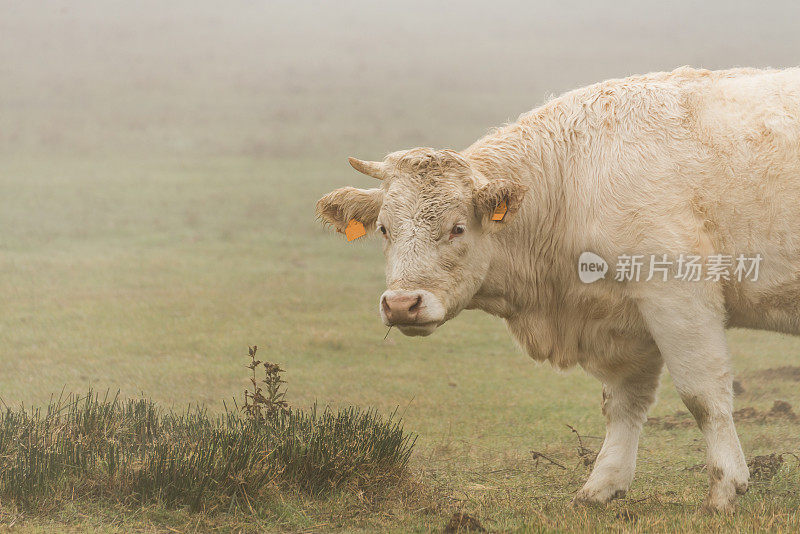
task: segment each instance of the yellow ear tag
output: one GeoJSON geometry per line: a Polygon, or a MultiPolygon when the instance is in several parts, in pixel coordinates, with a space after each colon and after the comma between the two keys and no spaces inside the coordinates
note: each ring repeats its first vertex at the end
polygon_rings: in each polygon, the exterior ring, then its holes
{"type": "Polygon", "coordinates": [[[356,239],[365,235],[366,231],[362,223],[354,219],[351,219],[348,224],[345,230],[345,233],[348,241],[352,241],[356,239]]]}
{"type": "Polygon", "coordinates": [[[497,206],[491,218],[492,221],[502,221],[507,213],[507,207],[505,199],[497,206]]]}

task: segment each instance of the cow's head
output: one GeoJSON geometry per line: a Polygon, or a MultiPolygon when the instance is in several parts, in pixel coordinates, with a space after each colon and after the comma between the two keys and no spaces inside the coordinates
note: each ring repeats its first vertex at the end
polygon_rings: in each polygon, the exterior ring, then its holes
{"type": "Polygon", "coordinates": [[[501,179],[489,181],[469,164],[463,156],[454,151],[420,148],[391,154],[382,162],[368,162],[350,158],[351,165],[358,171],[382,180],[381,187],[367,190],[347,187],[333,191],[317,202],[317,215],[340,232],[345,232],[349,224],[363,225],[368,232],[372,230],[384,240],[387,290],[380,297],[379,308],[384,324],[397,326],[405,335],[428,335],[467,306],[481,286],[487,274],[491,258],[491,234],[502,230],[519,210],[527,188],[516,181],[501,179]]]}

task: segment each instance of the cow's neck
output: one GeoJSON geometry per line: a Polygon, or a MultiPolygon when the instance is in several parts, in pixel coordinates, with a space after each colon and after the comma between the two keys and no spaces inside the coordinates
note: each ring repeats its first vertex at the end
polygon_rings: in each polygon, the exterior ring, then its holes
{"type": "Polygon", "coordinates": [[[569,270],[568,261],[560,256],[561,247],[557,237],[548,237],[552,235],[529,230],[524,220],[517,220],[514,227],[506,229],[503,235],[498,235],[493,243],[490,266],[482,284],[469,306],[506,319],[521,315],[545,312],[553,307],[554,303],[561,300],[560,290],[565,286],[561,279],[569,270]],[[548,236],[547,240],[538,240],[538,236],[548,236]]]}
{"type": "Polygon", "coordinates": [[[552,307],[553,301],[559,298],[558,289],[565,286],[558,281],[567,271],[568,256],[563,238],[565,234],[563,179],[559,153],[564,150],[564,145],[556,139],[563,138],[554,132],[545,132],[541,123],[521,125],[517,122],[477,142],[464,153],[487,180],[514,179],[528,185],[529,190],[522,208],[508,227],[493,235],[490,247],[491,264],[483,284],[469,306],[507,319],[523,314],[537,313],[552,307]]]}

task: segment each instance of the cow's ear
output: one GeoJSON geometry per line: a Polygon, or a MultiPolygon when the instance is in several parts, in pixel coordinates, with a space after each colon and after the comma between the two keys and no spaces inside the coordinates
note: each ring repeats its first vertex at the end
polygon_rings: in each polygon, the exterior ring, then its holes
{"type": "Polygon", "coordinates": [[[345,187],[333,191],[320,199],[316,204],[316,214],[323,222],[333,227],[338,231],[344,233],[351,221],[355,221],[363,226],[366,231],[373,230],[383,202],[383,193],[381,189],[360,189],[352,187],[345,187]]]}
{"type": "Polygon", "coordinates": [[[521,207],[525,196],[529,188],[515,180],[497,179],[489,182],[474,191],[473,200],[477,216],[482,221],[482,225],[485,230],[490,232],[499,230],[512,220],[521,207]]]}

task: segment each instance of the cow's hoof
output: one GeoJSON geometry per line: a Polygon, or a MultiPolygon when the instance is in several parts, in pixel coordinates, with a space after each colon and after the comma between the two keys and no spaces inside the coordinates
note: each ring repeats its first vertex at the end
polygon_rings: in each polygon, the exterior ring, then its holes
{"type": "Polygon", "coordinates": [[[749,487],[749,486],[748,482],[742,482],[744,483],[739,482],[741,483],[735,483],[735,489],[737,494],[739,495],[743,495],[748,491],[749,487]]]}
{"type": "Polygon", "coordinates": [[[735,501],[737,496],[745,493],[748,488],[749,473],[746,468],[739,473],[732,475],[727,475],[719,468],[713,467],[709,469],[710,485],[709,493],[704,505],[704,509],[711,512],[728,514],[735,510],[735,501]]]}
{"type": "Polygon", "coordinates": [[[573,505],[600,504],[604,504],[616,499],[624,498],[626,495],[626,489],[610,485],[598,488],[594,488],[585,486],[577,493],[572,502],[573,505]]]}
{"type": "Polygon", "coordinates": [[[740,490],[739,486],[730,481],[723,481],[712,485],[703,507],[706,512],[728,514],[733,513],[735,509],[735,503],[736,497],[740,490]]]}
{"type": "Polygon", "coordinates": [[[709,495],[706,500],[703,506],[703,511],[707,513],[718,514],[732,514],[735,510],[734,497],[722,497],[709,495]]]}

